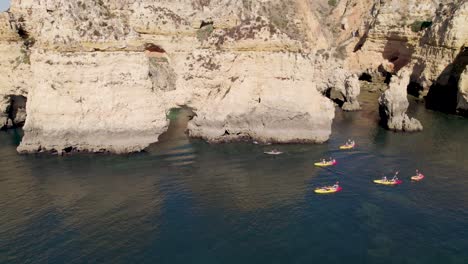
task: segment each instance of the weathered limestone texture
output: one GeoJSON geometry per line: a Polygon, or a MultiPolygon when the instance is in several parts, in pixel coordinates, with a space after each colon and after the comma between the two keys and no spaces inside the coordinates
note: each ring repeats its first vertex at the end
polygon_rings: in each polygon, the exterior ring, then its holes
{"type": "Polygon", "coordinates": [[[397,131],[404,131],[408,132],[419,131],[423,129],[423,127],[417,119],[408,117],[406,113],[409,106],[409,103],[407,97],[407,87],[410,81],[410,72],[408,69],[404,69],[394,76],[393,76],[389,85],[389,89],[384,92],[379,99],[381,117],[389,129],[397,131]]]}
{"type": "MultiPolygon", "coordinates": [[[[351,0],[331,2],[327,0],[264,0],[260,1],[230,0],[193,1],[139,0],[62,1],[12,0],[10,10],[0,15],[0,126],[8,126],[25,121],[25,136],[18,150],[22,152],[53,151],[107,151],[120,153],[138,151],[155,142],[167,128],[166,114],[171,108],[185,106],[193,109],[196,116],[189,124],[189,135],[216,142],[246,139],[273,142],[325,142],[329,137],[335,109],[326,95],[331,91],[339,93],[344,101],[343,110],[352,111],[361,109],[357,99],[360,89],[357,76],[364,72],[393,74],[409,68],[409,76],[396,77],[388,94],[381,97],[389,111],[390,129],[418,130],[416,122],[406,116],[406,86],[410,81],[419,85],[427,92],[434,84],[450,86],[453,79],[463,88],[460,69],[466,68],[460,57],[467,45],[468,1],[410,0],[376,1],[372,0],[351,0]],[[16,103],[27,97],[26,118],[23,106],[16,103]]],[[[465,98],[461,91],[458,98],[465,98]]]]}
{"type": "Polygon", "coordinates": [[[23,40],[18,33],[15,25],[11,21],[12,19],[8,13],[0,13],[0,67],[1,71],[0,78],[0,129],[6,127],[10,127],[16,124],[24,122],[23,117],[24,108],[20,109],[12,107],[13,98],[20,96],[26,96],[29,86],[29,81],[27,77],[30,76],[30,65],[29,52],[23,40]],[[18,115],[15,114],[19,111],[18,115]]]}
{"type": "MultiPolygon", "coordinates": [[[[173,107],[186,106],[193,108],[197,116],[189,125],[191,135],[213,141],[236,140],[246,138],[274,142],[323,142],[328,139],[335,110],[331,102],[317,91],[314,78],[316,63],[328,63],[314,59],[314,51],[328,48],[328,28],[321,28],[319,17],[310,11],[319,8],[324,12],[330,9],[325,1],[227,1],[159,1],[129,0],[77,1],[67,2],[56,0],[45,1],[13,0],[9,14],[22,36],[18,40],[33,39],[35,43],[25,46],[28,56],[29,82],[25,136],[17,151],[24,152],[51,151],[107,151],[119,153],[139,151],[158,140],[158,136],[167,129],[166,113],[173,107]]],[[[17,82],[16,78],[11,77],[6,81],[17,82]]]]}
{"type": "Polygon", "coordinates": [[[344,111],[356,111],[361,109],[360,105],[357,99],[360,93],[360,86],[359,79],[356,73],[352,75],[347,77],[345,83],[345,91],[344,98],[345,96],[345,101],[342,107],[344,111]]]}
{"type": "Polygon", "coordinates": [[[35,51],[31,57],[36,66],[32,68],[35,85],[30,88],[27,112],[27,121],[24,128],[25,135],[18,151],[23,152],[31,152],[45,150],[55,150],[60,151],[68,148],[91,151],[107,151],[122,153],[142,150],[151,143],[157,141],[158,136],[163,133],[168,123],[164,112],[165,106],[160,102],[161,91],[153,90],[152,84],[148,74],[149,66],[147,58],[143,52],[110,52],[56,53],[35,51]]]}

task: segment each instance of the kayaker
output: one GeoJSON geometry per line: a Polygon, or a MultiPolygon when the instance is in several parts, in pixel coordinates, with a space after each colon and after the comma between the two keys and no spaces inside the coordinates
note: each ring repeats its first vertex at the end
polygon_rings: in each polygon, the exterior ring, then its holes
{"type": "Polygon", "coordinates": [[[395,181],[393,182],[398,181],[398,177],[397,176],[399,172],[397,171],[392,179],[392,181],[395,181]]]}
{"type": "Polygon", "coordinates": [[[326,160],[324,159],[322,159],[322,163],[325,164],[326,164],[326,160]]]}
{"type": "Polygon", "coordinates": [[[416,169],[416,176],[421,176],[422,174],[418,171],[420,170],[416,169]]]}
{"type": "Polygon", "coordinates": [[[386,176],[383,176],[382,181],[387,182],[388,180],[386,176]]]}
{"type": "Polygon", "coordinates": [[[338,181],[331,187],[336,190],[337,189],[339,188],[339,182],[338,181]]]}

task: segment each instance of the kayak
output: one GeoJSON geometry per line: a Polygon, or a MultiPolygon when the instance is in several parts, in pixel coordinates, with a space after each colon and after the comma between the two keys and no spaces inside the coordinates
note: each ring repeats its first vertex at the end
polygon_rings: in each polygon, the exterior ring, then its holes
{"type": "Polygon", "coordinates": [[[315,189],[315,193],[321,194],[325,194],[334,193],[338,192],[342,190],[342,187],[339,187],[335,189],[336,188],[332,188],[322,187],[324,188],[319,188],[315,189]]]}
{"type": "Polygon", "coordinates": [[[373,182],[377,184],[388,185],[397,185],[402,183],[402,181],[400,180],[394,181],[390,180],[386,181],[380,180],[374,180],[373,182]]]}
{"type": "Polygon", "coordinates": [[[337,164],[336,160],[335,162],[325,162],[327,163],[320,162],[314,163],[314,165],[320,167],[324,167],[333,166],[337,164]]]}
{"type": "Polygon", "coordinates": [[[340,146],[341,151],[342,150],[347,150],[352,149],[356,146],[354,145],[344,145],[340,146]]]}
{"type": "Polygon", "coordinates": [[[284,152],[276,151],[266,151],[268,152],[264,152],[264,154],[273,155],[279,155],[283,153],[284,152]]]}
{"type": "Polygon", "coordinates": [[[422,174],[418,174],[420,175],[413,176],[412,175],[411,180],[415,181],[419,181],[425,178],[426,177],[422,174]]]}

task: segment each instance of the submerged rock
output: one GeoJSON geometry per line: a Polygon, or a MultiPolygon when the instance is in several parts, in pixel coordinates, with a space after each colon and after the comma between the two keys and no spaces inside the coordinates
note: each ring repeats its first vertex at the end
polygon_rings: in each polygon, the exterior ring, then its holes
{"type": "Polygon", "coordinates": [[[406,114],[409,104],[407,97],[407,87],[410,81],[410,71],[407,69],[403,69],[396,75],[392,77],[389,85],[389,89],[384,92],[379,99],[381,117],[383,122],[389,130],[412,132],[417,131],[421,131],[423,128],[422,124],[415,118],[411,118],[406,114]]]}

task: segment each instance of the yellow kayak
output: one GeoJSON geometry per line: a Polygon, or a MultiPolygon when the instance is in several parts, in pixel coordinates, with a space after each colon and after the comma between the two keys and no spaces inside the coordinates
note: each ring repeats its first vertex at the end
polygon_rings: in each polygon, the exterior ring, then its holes
{"type": "Polygon", "coordinates": [[[325,194],[334,193],[338,192],[342,190],[342,187],[334,188],[329,188],[325,187],[323,188],[319,188],[315,189],[315,193],[320,194],[325,194]]]}
{"type": "Polygon", "coordinates": [[[331,162],[322,163],[324,162],[318,162],[314,163],[314,165],[320,167],[324,167],[333,166],[337,164],[337,163],[335,160],[334,162],[330,161],[331,162]]]}
{"type": "Polygon", "coordinates": [[[354,145],[344,145],[340,146],[341,151],[342,150],[347,150],[352,149],[356,146],[354,145]]]}
{"type": "Polygon", "coordinates": [[[377,184],[388,185],[397,185],[402,183],[402,181],[400,180],[393,181],[391,180],[383,181],[385,180],[374,180],[373,182],[377,184]]]}

